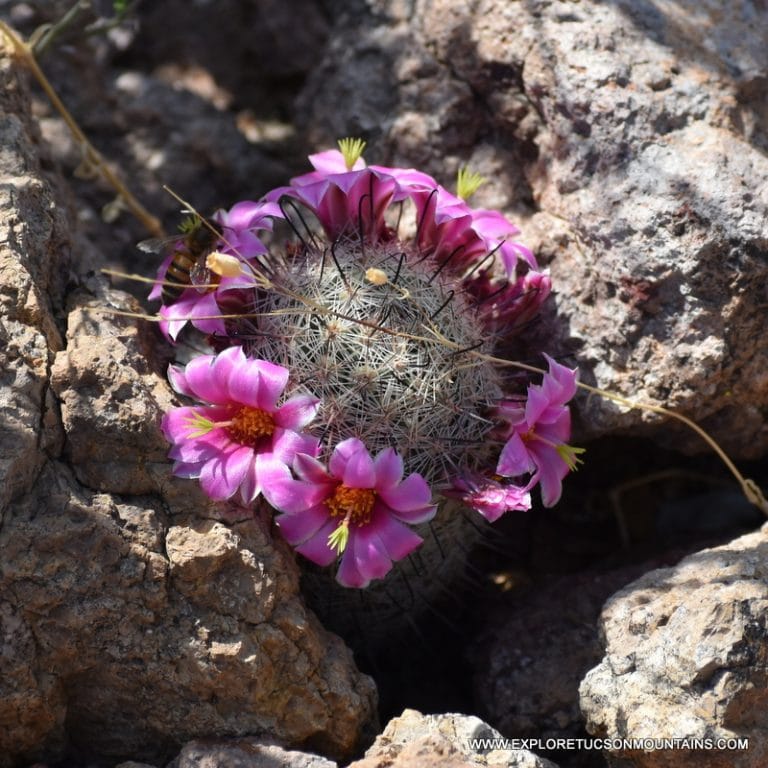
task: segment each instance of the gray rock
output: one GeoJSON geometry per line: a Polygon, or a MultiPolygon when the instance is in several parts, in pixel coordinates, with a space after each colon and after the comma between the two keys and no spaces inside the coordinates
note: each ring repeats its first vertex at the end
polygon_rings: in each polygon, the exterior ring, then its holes
{"type": "Polygon", "coordinates": [[[424,715],[415,710],[407,709],[398,717],[391,720],[362,759],[351,764],[348,768],[410,768],[415,765],[421,768],[535,768],[558,768],[555,764],[524,749],[509,749],[504,746],[500,734],[477,717],[459,714],[424,715]],[[486,743],[474,743],[475,738],[479,740],[486,743]]]}
{"type": "Polygon", "coordinates": [[[590,733],[607,738],[711,740],[749,738],[749,749],[690,748],[615,751],[618,766],[624,758],[639,768],[681,768],[691,766],[710,768],[758,768],[768,761],[768,692],[768,647],[766,627],[768,612],[768,530],[740,537],[725,546],[704,550],[682,560],[676,567],[652,571],[614,595],[605,605],[600,623],[606,651],[602,662],[588,673],[581,685],[581,705],[590,733]]]}
{"type": "MultiPolygon", "coordinates": [[[[361,134],[370,139],[372,160],[422,167],[449,184],[459,163],[468,162],[490,180],[472,202],[500,206],[523,223],[523,237],[552,268],[557,310],[556,338],[535,341],[580,366],[584,380],[630,398],[663,404],[703,422],[734,456],[758,457],[768,449],[767,398],[768,343],[764,331],[768,238],[768,122],[762,99],[768,62],[768,15],[762,4],[748,0],[727,4],[689,0],[667,4],[622,0],[612,3],[484,0],[466,6],[443,0],[369,0],[340,15],[325,58],[303,93],[303,114],[314,142],[324,146],[340,135],[361,134]]],[[[626,409],[593,396],[580,401],[582,439],[608,433],[663,434],[665,442],[693,451],[705,449],[699,439],[666,417],[626,409]]]]}
{"type": "Polygon", "coordinates": [[[166,768],[337,768],[337,763],[313,754],[285,749],[279,746],[254,739],[240,739],[236,740],[214,742],[206,741],[193,741],[184,746],[179,754],[166,768]]]}
{"type": "Polygon", "coordinates": [[[3,410],[0,447],[0,767],[37,759],[60,760],[68,743],[96,759],[162,760],[183,742],[200,736],[266,735],[289,745],[309,744],[331,755],[349,757],[375,716],[376,691],[372,681],[358,672],[346,647],[321,627],[299,598],[297,568],[288,547],[273,543],[268,516],[206,502],[193,484],[172,481],[159,428],[159,415],[172,402],[170,389],[151,362],[149,329],[132,319],[94,311],[107,308],[135,310],[138,306],[123,293],[106,290],[97,278],[68,295],[64,310],[65,254],[71,238],[61,203],[39,170],[38,136],[31,124],[26,93],[9,59],[0,62],[0,176],[1,365],[0,400],[3,410]]]}

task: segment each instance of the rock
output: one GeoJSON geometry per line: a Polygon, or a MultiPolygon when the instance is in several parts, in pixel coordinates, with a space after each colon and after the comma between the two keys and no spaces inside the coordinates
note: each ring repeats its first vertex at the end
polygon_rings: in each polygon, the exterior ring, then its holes
{"type": "Polygon", "coordinates": [[[600,623],[606,652],[602,662],[587,674],[581,686],[581,705],[590,734],[611,738],[686,739],[749,739],[749,749],[668,749],[615,751],[618,766],[624,758],[637,768],[701,768],[758,768],[768,761],[768,684],[768,647],[766,625],[768,609],[768,526],[758,532],[743,536],[726,545],[702,551],[685,558],[676,566],[650,572],[613,596],[605,605],[600,623]]]}
{"type": "Polygon", "coordinates": [[[254,739],[242,739],[222,742],[193,741],[184,746],[179,755],[166,768],[337,768],[337,764],[325,758],[310,753],[287,750],[279,746],[254,739]]]}
{"type": "Polygon", "coordinates": [[[599,662],[602,652],[598,637],[597,622],[603,602],[622,586],[645,570],[635,566],[602,574],[571,575],[547,585],[538,585],[519,596],[517,591],[502,595],[482,611],[486,625],[467,654],[474,669],[473,686],[479,713],[503,734],[511,738],[584,738],[584,721],[579,708],[579,683],[589,669],[599,662]]]}
{"type": "MultiPolygon", "coordinates": [[[[468,6],[444,0],[368,0],[340,13],[324,59],[309,81],[301,99],[302,116],[317,147],[348,134],[367,137],[371,161],[422,167],[449,184],[459,164],[467,162],[489,180],[472,201],[482,206],[501,206],[523,223],[523,236],[552,270],[557,316],[552,339],[544,326],[533,330],[535,344],[579,364],[583,380],[634,399],[663,404],[701,421],[733,455],[756,458],[768,450],[768,337],[763,333],[768,242],[768,116],[761,101],[768,64],[768,35],[764,7],[750,0],[729,4],[685,0],[676,4],[572,2],[484,0],[468,6]]],[[[666,417],[628,410],[597,397],[580,398],[581,440],[618,431],[658,435],[686,450],[702,451],[705,444],[666,417]]]]}
{"type": "Polygon", "coordinates": [[[366,753],[364,758],[351,764],[349,768],[408,768],[415,766],[422,768],[477,768],[481,766],[504,768],[557,768],[553,763],[522,749],[507,749],[497,744],[471,744],[470,740],[486,740],[504,742],[500,734],[477,717],[458,714],[424,715],[415,710],[407,709],[398,717],[390,721],[383,732],[366,753]]]}
{"type": "Polygon", "coordinates": [[[9,59],[0,60],[0,130],[4,146],[0,159],[0,226],[2,407],[0,526],[0,764],[4,768],[39,759],[55,763],[68,755],[79,761],[164,760],[188,739],[259,734],[342,758],[351,756],[375,717],[376,692],[372,681],[358,672],[346,647],[321,627],[299,598],[298,571],[289,548],[273,541],[268,515],[206,502],[194,484],[172,480],[159,427],[159,416],[173,399],[149,352],[153,344],[148,327],[110,312],[138,308],[128,295],[105,288],[100,278],[91,278],[73,291],[65,258],[70,238],[63,204],[42,174],[25,91],[9,59]]]}
{"type": "Polygon", "coordinates": [[[127,761],[119,764],[114,767],[117,768],[155,768],[157,767],[146,763],[140,763],[133,761],[127,761]]]}

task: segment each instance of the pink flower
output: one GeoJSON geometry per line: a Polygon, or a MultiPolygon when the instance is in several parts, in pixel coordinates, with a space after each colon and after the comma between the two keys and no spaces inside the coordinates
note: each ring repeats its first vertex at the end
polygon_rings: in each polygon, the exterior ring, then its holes
{"type": "Polygon", "coordinates": [[[283,214],[276,203],[263,201],[243,201],[236,204],[228,211],[221,209],[214,216],[214,220],[221,226],[223,233],[223,243],[222,252],[234,254],[245,261],[267,253],[267,249],[256,233],[264,231],[272,231],[274,218],[283,218],[283,214]]]}
{"type": "MultiPolygon", "coordinates": [[[[388,229],[384,220],[384,213],[393,200],[396,184],[392,177],[364,167],[358,170],[329,173],[317,170],[291,180],[291,186],[279,188],[269,193],[266,199],[275,202],[286,196],[295,198],[310,208],[317,217],[329,238],[334,240],[345,235],[362,235],[372,242],[386,237],[388,229]]],[[[325,163],[319,167],[328,167],[325,163]]]]}
{"type": "MultiPolygon", "coordinates": [[[[192,288],[185,290],[179,298],[171,304],[162,306],[159,311],[160,320],[159,327],[164,336],[170,341],[175,342],[180,332],[188,322],[206,334],[222,335],[226,334],[226,326],[214,292],[199,292],[192,288]]],[[[219,282],[216,291],[225,290],[219,282]]]]}
{"type": "Polygon", "coordinates": [[[513,279],[495,278],[485,270],[465,281],[465,287],[468,293],[473,296],[479,314],[488,328],[503,334],[511,334],[534,316],[551,292],[551,280],[548,273],[529,270],[513,279]]]}
{"type": "Polygon", "coordinates": [[[282,480],[271,483],[264,493],[268,501],[281,512],[276,521],[286,539],[302,554],[319,565],[329,565],[342,555],[336,579],[344,586],[365,587],[374,579],[381,578],[391,569],[393,561],[400,560],[414,550],[423,540],[405,525],[422,523],[434,517],[435,506],[431,504],[431,490],[421,475],[414,473],[403,479],[403,459],[391,448],[384,449],[372,458],[361,440],[350,438],[337,445],[330,459],[328,472],[313,456],[297,455],[293,467],[299,479],[293,479],[287,469],[283,470],[282,480]]]}
{"type": "Polygon", "coordinates": [[[273,480],[282,478],[281,468],[293,461],[297,453],[316,455],[319,449],[318,440],[299,431],[316,416],[319,400],[310,396],[296,395],[277,407],[288,380],[288,370],[265,360],[247,359],[241,347],[232,347],[216,355],[201,356],[189,363],[184,370],[173,367],[169,370],[170,381],[176,391],[207,404],[202,406],[173,408],[162,420],[162,430],[172,446],[169,456],[175,461],[174,472],[178,477],[199,478],[204,491],[214,500],[227,500],[238,491],[244,503],[252,502],[273,480]]]}
{"type": "Polygon", "coordinates": [[[445,492],[445,495],[459,499],[463,504],[479,512],[490,522],[494,522],[506,512],[515,510],[520,511],[526,511],[530,509],[531,503],[530,493],[526,488],[502,481],[502,478],[493,478],[477,473],[464,473],[453,480],[453,488],[445,492]]]}
{"type": "Polygon", "coordinates": [[[546,355],[550,371],[544,376],[542,385],[529,385],[525,402],[505,401],[497,408],[497,413],[506,423],[501,437],[508,438],[500,454],[496,472],[503,477],[516,477],[531,472],[532,476],[526,488],[531,489],[536,483],[540,483],[542,499],[545,506],[551,507],[559,500],[562,489],[562,480],[569,471],[574,469],[579,461],[578,456],[583,450],[566,445],[570,435],[570,412],[565,404],[574,396],[576,389],[576,371],[558,364],[546,355]]]}
{"type": "MultiPolygon", "coordinates": [[[[159,314],[161,331],[170,341],[175,341],[184,326],[189,322],[204,333],[222,335],[226,334],[226,325],[220,305],[222,295],[233,290],[253,288],[257,284],[253,268],[256,259],[268,252],[256,233],[262,231],[272,231],[273,218],[282,218],[282,213],[276,203],[243,201],[228,211],[219,210],[212,219],[218,224],[222,234],[218,240],[212,235],[210,245],[198,253],[196,248],[189,247],[185,236],[181,235],[169,250],[158,270],[157,279],[148,298],[153,299],[163,298],[163,287],[168,278],[169,270],[180,252],[193,261],[203,261],[213,249],[234,256],[243,262],[242,274],[235,277],[221,277],[209,272],[201,285],[194,285],[190,275],[189,284],[174,301],[161,307],[159,314]]],[[[205,275],[204,263],[199,266],[205,275]]]]}

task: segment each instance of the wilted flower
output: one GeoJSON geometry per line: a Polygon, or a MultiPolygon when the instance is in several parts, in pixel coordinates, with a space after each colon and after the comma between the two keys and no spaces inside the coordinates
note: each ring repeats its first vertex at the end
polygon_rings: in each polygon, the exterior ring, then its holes
{"type": "Polygon", "coordinates": [[[503,477],[498,476],[490,477],[476,473],[466,473],[455,478],[453,487],[445,492],[445,495],[457,498],[468,507],[477,511],[490,522],[494,522],[508,511],[528,511],[531,506],[531,498],[528,489],[510,482],[505,482],[503,477]]]}
{"type": "Polygon", "coordinates": [[[328,470],[312,456],[297,455],[293,467],[299,480],[294,480],[286,470],[280,480],[274,479],[265,495],[281,513],[276,520],[284,537],[302,554],[317,564],[328,565],[342,555],[336,579],[345,586],[364,587],[373,579],[382,577],[392,568],[392,561],[400,560],[416,548],[423,540],[405,525],[427,522],[436,514],[429,486],[421,476],[414,473],[403,479],[403,459],[391,448],[383,449],[373,459],[360,439],[350,438],[337,445],[330,458],[328,470]]]}
{"type": "Polygon", "coordinates": [[[190,362],[185,369],[171,368],[168,376],[177,392],[203,402],[207,405],[175,408],[164,416],[162,426],[165,436],[173,445],[169,455],[175,461],[174,473],[180,477],[199,478],[203,488],[213,500],[230,499],[238,490],[244,503],[252,502],[275,476],[280,476],[280,466],[292,462],[297,453],[317,454],[318,440],[300,432],[316,416],[319,399],[308,395],[295,395],[278,407],[277,403],[288,382],[289,370],[267,361],[247,359],[241,347],[232,347],[215,356],[201,356],[190,362]]]}

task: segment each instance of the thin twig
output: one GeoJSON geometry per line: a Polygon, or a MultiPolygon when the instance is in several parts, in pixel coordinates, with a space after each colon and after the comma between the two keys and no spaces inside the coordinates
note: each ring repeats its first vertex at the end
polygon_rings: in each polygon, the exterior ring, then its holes
{"type": "Polygon", "coordinates": [[[164,238],[165,233],[159,220],[147,211],[106,163],[101,155],[90,142],[58,96],[39,66],[29,45],[18,36],[15,31],[0,19],[0,30],[11,43],[15,53],[27,66],[67,125],[70,131],[82,150],[85,161],[102,175],[104,179],[116,192],[127,208],[142,224],[153,237],[164,238]]]}

